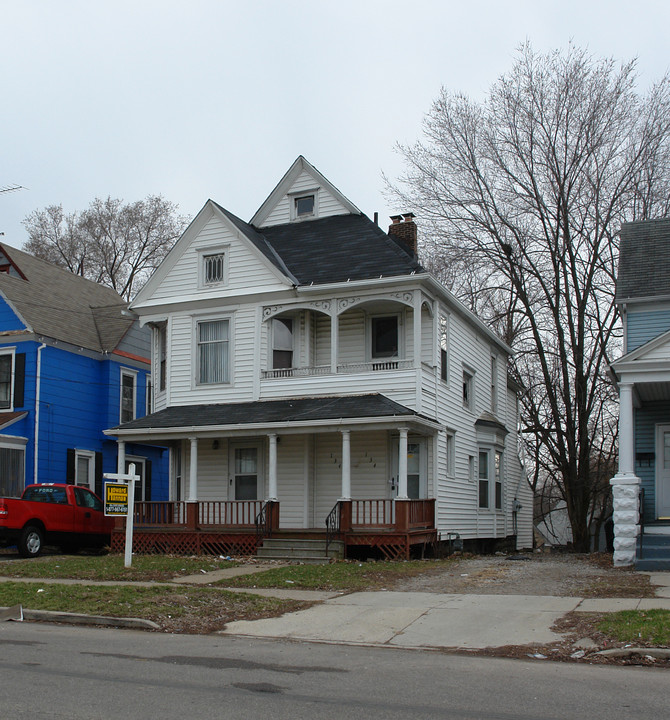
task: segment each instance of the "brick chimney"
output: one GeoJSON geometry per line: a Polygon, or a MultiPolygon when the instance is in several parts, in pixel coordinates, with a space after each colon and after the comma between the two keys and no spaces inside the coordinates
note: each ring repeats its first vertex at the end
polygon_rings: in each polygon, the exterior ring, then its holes
{"type": "Polygon", "coordinates": [[[391,216],[392,223],[389,227],[388,234],[394,236],[405,244],[410,251],[416,256],[417,254],[417,227],[414,221],[415,214],[411,213],[403,213],[405,214],[391,216]]]}

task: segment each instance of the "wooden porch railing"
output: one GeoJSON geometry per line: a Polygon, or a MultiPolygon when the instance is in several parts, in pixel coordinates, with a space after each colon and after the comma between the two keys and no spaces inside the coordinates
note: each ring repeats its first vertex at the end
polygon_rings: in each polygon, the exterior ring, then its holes
{"type": "Polygon", "coordinates": [[[388,529],[392,528],[395,522],[395,514],[394,501],[389,499],[365,499],[363,500],[351,500],[351,527],[384,528],[388,529]]]}
{"type": "Polygon", "coordinates": [[[257,500],[247,501],[199,501],[195,503],[180,501],[157,502],[153,501],[142,501],[134,504],[134,524],[145,526],[187,526],[194,523],[199,527],[214,526],[245,527],[253,528],[256,524],[256,518],[263,508],[263,501],[257,500]]]}

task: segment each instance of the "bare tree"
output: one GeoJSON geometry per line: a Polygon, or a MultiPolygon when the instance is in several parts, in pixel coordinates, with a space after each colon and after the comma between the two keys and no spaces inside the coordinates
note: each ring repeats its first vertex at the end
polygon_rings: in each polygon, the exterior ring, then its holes
{"type": "Polygon", "coordinates": [[[110,197],[104,200],[95,198],[87,209],[79,213],[65,214],[60,205],[34,211],[24,221],[29,237],[24,250],[80,275],[114,288],[124,299],[130,299],[140,289],[183,231],[187,223],[186,218],[178,214],[176,205],[159,196],[150,196],[143,200],[128,204],[110,197]]]}
{"type": "Polygon", "coordinates": [[[620,333],[614,303],[619,228],[623,221],[664,216],[670,205],[670,80],[667,75],[643,96],[636,91],[635,62],[619,65],[612,60],[597,60],[573,45],[566,51],[540,55],[527,45],[521,47],[512,70],[493,85],[483,103],[443,90],[424,120],[425,141],[399,148],[407,165],[398,185],[389,184],[392,194],[420,216],[429,239],[421,248],[427,262],[471,307],[491,321],[516,351],[512,370],[526,390],[522,398],[523,430],[539,470],[534,477],[554,481],[567,505],[576,550],[589,549],[589,522],[604,491],[601,473],[594,472],[594,457],[609,457],[614,447],[610,407],[615,395],[606,376],[612,353],[619,347],[620,333]]]}

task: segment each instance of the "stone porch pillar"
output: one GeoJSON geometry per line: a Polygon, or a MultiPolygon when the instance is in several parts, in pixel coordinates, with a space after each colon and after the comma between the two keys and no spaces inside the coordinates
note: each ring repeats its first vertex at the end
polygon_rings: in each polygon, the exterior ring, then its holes
{"type": "Polygon", "coordinates": [[[636,555],[637,538],[639,531],[639,494],[640,478],[635,475],[634,468],[634,421],[633,398],[634,383],[620,383],[619,388],[620,405],[619,416],[619,468],[617,473],[610,481],[613,499],[614,547],[613,561],[615,566],[628,566],[634,563],[636,555]]]}

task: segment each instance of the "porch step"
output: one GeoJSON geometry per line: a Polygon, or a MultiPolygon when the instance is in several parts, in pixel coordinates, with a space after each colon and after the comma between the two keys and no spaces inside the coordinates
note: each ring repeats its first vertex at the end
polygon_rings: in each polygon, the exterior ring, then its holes
{"type": "Polygon", "coordinates": [[[344,554],[344,544],[340,541],[332,541],[326,554],[326,544],[325,540],[283,538],[265,538],[262,544],[257,550],[256,557],[266,559],[273,559],[316,564],[321,563],[328,563],[332,559],[341,559],[344,554]]]}
{"type": "Polygon", "coordinates": [[[670,571],[670,535],[660,529],[664,526],[657,526],[654,530],[648,533],[646,527],[641,544],[641,550],[635,564],[636,569],[647,571],[670,571]]]}

